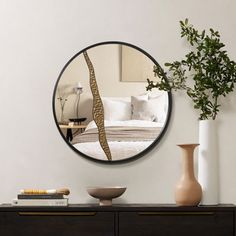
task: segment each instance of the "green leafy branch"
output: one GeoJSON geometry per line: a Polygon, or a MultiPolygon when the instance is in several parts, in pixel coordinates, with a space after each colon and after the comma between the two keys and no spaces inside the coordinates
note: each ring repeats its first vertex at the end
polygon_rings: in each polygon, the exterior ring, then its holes
{"type": "Polygon", "coordinates": [[[187,54],[186,54],[184,59],[179,61],[175,61],[171,63],[165,63],[165,66],[168,67],[168,73],[163,70],[159,65],[154,65],[154,76],[160,78],[160,81],[156,82],[148,80],[147,90],[152,90],[153,88],[157,88],[161,90],[168,91],[184,90],[191,99],[194,105],[194,108],[200,110],[199,120],[210,119],[215,119],[219,111],[220,106],[219,101],[219,97],[223,96],[224,97],[234,90],[234,85],[236,82],[236,62],[230,59],[227,54],[227,51],[222,49],[226,46],[220,41],[220,36],[219,32],[212,29],[210,29],[208,35],[205,30],[200,32],[188,23],[188,18],[184,21],[180,21],[181,31],[181,37],[186,38],[192,50],[187,54]],[[193,81],[193,86],[188,85],[190,81],[191,78],[193,81]]]}

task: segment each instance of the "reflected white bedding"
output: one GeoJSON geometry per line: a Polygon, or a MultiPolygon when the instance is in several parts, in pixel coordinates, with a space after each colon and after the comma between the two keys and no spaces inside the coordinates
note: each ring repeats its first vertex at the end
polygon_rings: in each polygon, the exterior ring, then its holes
{"type": "MultiPolygon", "coordinates": [[[[154,139],[153,140],[145,141],[110,141],[108,142],[112,156],[112,160],[119,160],[129,158],[136,155],[141,152],[145,150],[146,148],[150,146],[154,139]]],[[[94,142],[80,142],[73,145],[76,149],[88,156],[94,157],[95,159],[106,160],[108,160],[107,159],[98,141],[94,142]]],[[[159,123],[150,121],[142,120],[138,120],[116,121],[109,121],[105,120],[105,127],[140,127],[149,128],[156,127],[161,128],[163,127],[163,123],[159,123]]],[[[94,121],[91,121],[88,125],[85,131],[85,132],[92,129],[96,128],[96,125],[94,121]]]]}
{"type": "MultiPolygon", "coordinates": [[[[162,123],[155,122],[144,120],[135,120],[117,121],[112,121],[106,120],[104,121],[105,127],[119,126],[136,127],[163,127],[164,124],[162,123]]],[[[88,125],[86,129],[86,130],[94,128],[96,128],[96,125],[94,121],[91,121],[88,125]]]]}
{"type": "MultiPolygon", "coordinates": [[[[150,141],[147,141],[143,142],[108,142],[112,156],[112,160],[119,160],[132,157],[132,156],[136,155],[147,148],[152,142],[150,141]]],[[[75,144],[74,147],[78,149],[81,152],[87,155],[96,159],[104,160],[108,160],[107,159],[98,141],[97,142],[93,142],[81,143],[75,144]]]]}

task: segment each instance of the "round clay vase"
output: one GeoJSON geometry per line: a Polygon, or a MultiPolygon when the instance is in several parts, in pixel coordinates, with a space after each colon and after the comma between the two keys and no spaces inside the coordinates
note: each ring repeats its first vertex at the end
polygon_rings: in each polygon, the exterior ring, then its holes
{"type": "Polygon", "coordinates": [[[194,149],[200,144],[179,144],[181,145],[176,145],[179,146],[182,150],[182,174],[180,180],[177,184],[175,190],[175,200],[177,205],[180,206],[196,206],[200,203],[202,196],[202,189],[200,185],[196,179],[194,173],[193,157],[194,149]]]}

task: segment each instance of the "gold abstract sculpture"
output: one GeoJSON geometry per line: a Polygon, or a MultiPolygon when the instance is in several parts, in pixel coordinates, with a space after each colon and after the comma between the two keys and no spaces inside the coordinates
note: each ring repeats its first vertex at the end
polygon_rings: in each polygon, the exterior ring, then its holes
{"type": "Polygon", "coordinates": [[[99,139],[100,145],[102,148],[108,160],[111,162],[112,158],[109,146],[107,141],[104,124],[104,112],[103,105],[99,92],[97,84],[96,79],[94,68],[92,63],[87,53],[87,51],[84,51],[83,54],[89,70],[90,82],[90,86],[93,96],[93,111],[92,109],[93,118],[97,126],[98,130],[99,139]]]}

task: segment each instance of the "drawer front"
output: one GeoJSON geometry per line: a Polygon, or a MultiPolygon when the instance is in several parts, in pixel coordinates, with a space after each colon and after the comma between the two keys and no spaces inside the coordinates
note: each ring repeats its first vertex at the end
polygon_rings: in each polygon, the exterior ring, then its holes
{"type": "Polygon", "coordinates": [[[185,236],[208,236],[212,235],[217,236],[234,236],[234,212],[123,212],[119,214],[119,236],[128,236],[132,235],[139,236],[174,236],[178,235],[185,236]]]}
{"type": "Polygon", "coordinates": [[[13,236],[17,235],[32,236],[50,236],[54,235],[67,236],[92,236],[113,236],[114,232],[115,214],[111,212],[45,212],[0,212],[0,236],[13,236]]]}

